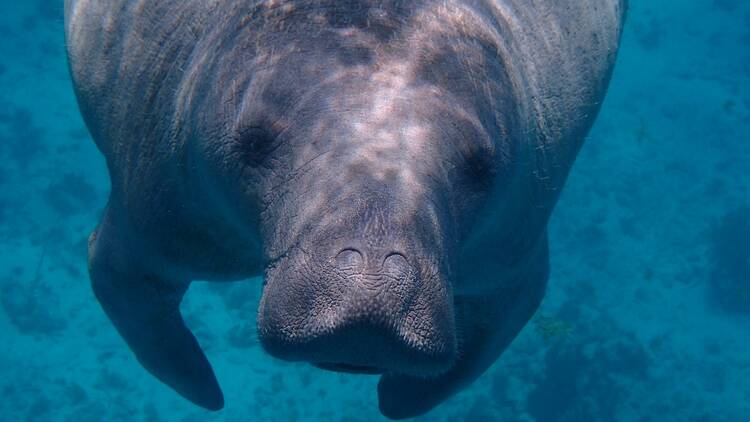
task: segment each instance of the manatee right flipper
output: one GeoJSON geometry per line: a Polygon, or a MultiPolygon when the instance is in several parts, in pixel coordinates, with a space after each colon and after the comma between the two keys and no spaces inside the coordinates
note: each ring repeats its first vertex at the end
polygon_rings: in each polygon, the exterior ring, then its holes
{"type": "Polygon", "coordinates": [[[224,404],[223,395],[210,365],[195,337],[186,326],[179,311],[179,305],[189,283],[172,281],[143,268],[143,263],[136,252],[127,247],[127,236],[122,227],[113,223],[109,209],[99,226],[89,239],[89,270],[94,293],[106,313],[145,369],[190,401],[209,410],[220,410],[224,404]]]}

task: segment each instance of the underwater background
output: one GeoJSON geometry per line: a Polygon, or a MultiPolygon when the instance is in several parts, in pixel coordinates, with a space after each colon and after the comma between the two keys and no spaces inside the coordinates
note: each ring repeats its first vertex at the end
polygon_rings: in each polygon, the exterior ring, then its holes
{"type": "MultiPolygon", "coordinates": [[[[750,421],[750,2],[743,0],[631,0],[618,62],[603,109],[580,154],[550,223],[551,271],[547,296],[537,314],[492,368],[477,383],[418,420],[427,421],[750,421]]],[[[193,283],[181,309],[209,356],[226,396],[226,410],[213,414],[191,405],[142,369],[106,317],[90,291],[86,263],[86,240],[103,210],[109,189],[105,165],[80,117],[69,78],[65,54],[61,0],[0,1],[0,398],[0,421],[115,421],[380,420],[375,389],[377,377],[334,374],[307,365],[278,362],[262,351],[256,339],[255,318],[261,279],[225,284],[193,283]]]]}

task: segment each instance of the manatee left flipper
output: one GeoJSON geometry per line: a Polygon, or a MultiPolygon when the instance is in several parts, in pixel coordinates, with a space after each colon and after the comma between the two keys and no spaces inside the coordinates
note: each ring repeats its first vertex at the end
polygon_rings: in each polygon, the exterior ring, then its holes
{"type": "Polygon", "coordinates": [[[379,407],[382,414],[392,419],[403,419],[418,416],[428,411],[473,382],[487,370],[507,347],[535,313],[544,295],[548,274],[548,262],[547,245],[545,236],[538,254],[533,260],[534,264],[524,277],[512,286],[498,291],[493,294],[455,297],[457,320],[461,334],[458,358],[453,367],[446,372],[434,378],[421,378],[407,375],[393,374],[384,374],[378,384],[379,407]]]}
{"type": "Polygon", "coordinates": [[[89,241],[89,268],[93,290],[103,309],[145,369],[190,401],[209,410],[220,410],[224,404],[223,396],[211,366],[194,336],[186,326],[179,311],[179,305],[189,284],[185,282],[173,282],[142,268],[142,263],[135,253],[123,245],[124,234],[106,216],[89,241]]]}

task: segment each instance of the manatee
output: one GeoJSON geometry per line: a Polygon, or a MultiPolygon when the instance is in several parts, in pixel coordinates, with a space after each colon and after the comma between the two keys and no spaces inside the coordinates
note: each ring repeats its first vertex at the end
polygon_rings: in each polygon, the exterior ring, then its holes
{"type": "Polygon", "coordinates": [[[377,389],[381,413],[393,419],[422,415],[477,379],[494,362],[532,316],[543,297],[548,276],[547,222],[573,161],[601,105],[614,63],[626,6],[624,0],[66,0],[65,27],[70,69],[81,113],[108,166],[112,191],[100,222],[89,238],[89,272],[93,291],[103,309],[144,368],[194,404],[217,411],[225,401],[210,363],[180,314],[179,305],[191,281],[237,281],[264,276],[256,324],[261,345],[272,356],[291,361],[305,361],[327,370],[381,375],[377,389]]]}

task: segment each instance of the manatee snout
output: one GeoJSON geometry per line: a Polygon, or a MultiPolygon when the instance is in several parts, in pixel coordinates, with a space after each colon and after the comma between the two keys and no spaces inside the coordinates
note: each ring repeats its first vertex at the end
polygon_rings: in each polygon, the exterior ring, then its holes
{"type": "Polygon", "coordinates": [[[266,272],[266,282],[259,310],[258,324],[261,343],[270,354],[286,360],[310,362],[322,368],[336,371],[362,373],[400,373],[422,376],[439,374],[450,368],[456,356],[456,338],[451,290],[438,261],[431,255],[413,227],[409,230],[397,222],[408,220],[394,212],[385,211],[374,215],[333,218],[338,223],[302,236],[285,256],[270,264],[266,272]]]}

